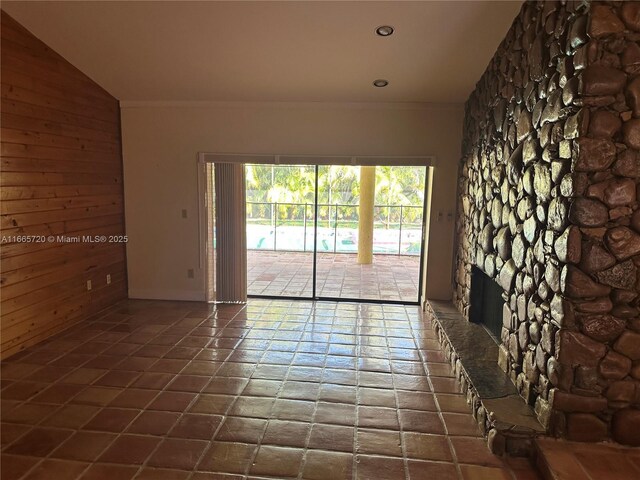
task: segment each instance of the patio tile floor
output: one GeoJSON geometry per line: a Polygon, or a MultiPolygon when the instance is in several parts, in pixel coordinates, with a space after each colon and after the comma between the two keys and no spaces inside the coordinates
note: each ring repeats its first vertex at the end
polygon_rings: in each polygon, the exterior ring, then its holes
{"type": "MultiPolygon", "coordinates": [[[[317,297],[393,301],[418,302],[418,292],[420,258],[416,256],[404,256],[375,254],[373,263],[369,265],[361,265],[356,262],[357,255],[342,253],[318,253],[317,280],[317,297]]],[[[248,274],[247,279],[249,295],[289,296],[294,297],[312,297],[313,257],[312,253],[292,252],[278,252],[263,250],[248,250],[248,274]]]]}

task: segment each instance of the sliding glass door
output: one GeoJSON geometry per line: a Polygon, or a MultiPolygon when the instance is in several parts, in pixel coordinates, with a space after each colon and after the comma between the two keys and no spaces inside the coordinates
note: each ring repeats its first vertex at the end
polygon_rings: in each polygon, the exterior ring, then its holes
{"type": "Polygon", "coordinates": [[[416,303],[419,299],[421,262],[423,244],[426,167],[387,166],[367,167],[348,165],[261,165],[245,165],[246,187],[247,275],[248,295],[255,296],[379,301],[384,302],[416,303]]]}

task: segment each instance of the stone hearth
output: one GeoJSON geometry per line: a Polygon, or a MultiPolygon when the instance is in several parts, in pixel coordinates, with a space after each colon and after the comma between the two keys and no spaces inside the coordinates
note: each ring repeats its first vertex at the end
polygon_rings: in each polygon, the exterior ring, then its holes
{"type": "Polygon", "coordinates": [[[451,365],[462,391],[466,395],[468,404],[481,432],[487,437],[490,450],[496,455],[529,456],[534,455],[534,439],[546,431],[538,421],[532,408],[523,403],[516,388],[496,362],[499,347],[494,340],[482,326],[465,320],[453,305],[447,302],[428,301],[426,305],[426,314],[434,328],[441,344],[446,358],[451,365]]]}

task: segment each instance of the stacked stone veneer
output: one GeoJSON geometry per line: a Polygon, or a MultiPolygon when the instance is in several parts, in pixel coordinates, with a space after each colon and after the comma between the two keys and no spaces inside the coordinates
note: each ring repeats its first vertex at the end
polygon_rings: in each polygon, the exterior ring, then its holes
{"type": "Polygon", "coordinates": [[[640,445],[640,212],[637,205],[640,197],[640,2],[547,2],[526,2],[467,103],[460,171],[454,303],[468,319],[471,266],[477,266],[504,288],[505,304],[499,362],[549,432],[578,440],[594,441],[609,438],[628,444],[640,445]]]}

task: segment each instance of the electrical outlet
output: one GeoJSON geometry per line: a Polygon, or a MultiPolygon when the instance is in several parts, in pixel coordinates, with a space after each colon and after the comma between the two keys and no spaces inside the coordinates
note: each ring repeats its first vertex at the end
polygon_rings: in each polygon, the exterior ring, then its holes
{"type": "Polygon", "coordinates": [[[86,282],[87,287],[87,291],[90,291],[92,288],[92,284],[91,280],[87,280],[87,284],[86,282]]]}
{"type": "Polygon", "coordinates": [[[192,269],[188,269],[187,273],[187,277],[191,279],[195,278],[194,277],[194,270],[192,269]]]}
{"type": "Polygon", "coordinates": [[[111,276],[112,275],[108,274],[106,276],[106,281],[107,285],[111,284],[111,276]]]}

